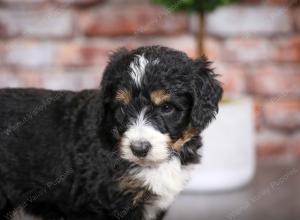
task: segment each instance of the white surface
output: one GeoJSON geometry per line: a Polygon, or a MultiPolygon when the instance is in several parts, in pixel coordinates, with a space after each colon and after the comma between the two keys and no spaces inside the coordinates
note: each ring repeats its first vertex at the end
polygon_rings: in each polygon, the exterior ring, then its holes
{"type": "Polygon", "coordinates": [[[215,121],[206,129],[203,135],[202,161],[196,168],[192,175],[192,178],[189,184],[185,189],[189,191],[215,191],[232,189],[243,185],[249,182],[253,177],[255,170],[255,155],[254,132],[254,123],[252,111],[252,104],[251,100],[247,98],[238,99],[228,104],[224,104],[220,106],[220,110],[215,121]]]}

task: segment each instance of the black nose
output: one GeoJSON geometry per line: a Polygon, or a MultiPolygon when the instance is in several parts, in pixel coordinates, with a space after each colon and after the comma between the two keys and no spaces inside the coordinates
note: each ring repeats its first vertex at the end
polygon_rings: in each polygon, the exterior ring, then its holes
{"type": "Polygon", "coordinates": [[[138,157],[143,158],[141,157],[146,157],[151,147],[151,144],[147,141],[134,141],[136,142],[132,142],[130,146],[131,149],[133,154],[138,157]]]}

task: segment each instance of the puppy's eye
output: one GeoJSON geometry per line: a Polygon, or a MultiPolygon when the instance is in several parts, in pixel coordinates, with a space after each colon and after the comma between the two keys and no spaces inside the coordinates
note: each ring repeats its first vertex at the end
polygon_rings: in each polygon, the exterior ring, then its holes
{"type": "Polygon", "coordinates": [[[173,105],[169,104],[165,104],[161,106],[160,105],[160,109],[161,113],[166,114],[173,112],[175,108],[174,107],[173,105]]]}
{"type": "Polygon", "coordinates": [[[119,108],[117,108],[115,112],[115,117],[119,122],[124,121],[125,117],[125,112],[123,108],[121,107],[119,108]]]}

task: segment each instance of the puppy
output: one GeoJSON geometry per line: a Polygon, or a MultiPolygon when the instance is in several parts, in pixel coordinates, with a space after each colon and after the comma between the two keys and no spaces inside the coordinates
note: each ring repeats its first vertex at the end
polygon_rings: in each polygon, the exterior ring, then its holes
{"type": "Polygon", "coordinates": [[[134,220],[150,220],[161,219],[175,197],[183,188],[188,179],[191,167],[199,161],[198,150],[201,146],[201,139],[199,135],[216,115],[222,94],[222,88],[215,75],[209,67],[210,63],[205,58],[192,60],[183,53],[166,47],[153,46],[140,48],[130,51],[122,48],[112,55],[104,74],[100,89],[77,92],[65,91],[53,91],[37,89],[0,89],[0,219],[10,219],[15,211],[21,209],[29,214],[46,219],[84,219],[115,220],[119,219],[134,220]]]}

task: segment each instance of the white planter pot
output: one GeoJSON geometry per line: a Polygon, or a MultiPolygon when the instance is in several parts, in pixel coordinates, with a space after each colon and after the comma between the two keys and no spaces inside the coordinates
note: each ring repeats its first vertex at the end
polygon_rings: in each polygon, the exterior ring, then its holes
{"type": "Polygon", "coordinates": [[[203,133],[203,143],[201,164],[197,165],[192,175],[192,179],[186,188],[187,191],[216,191],[233,189],[247,184],[252,178],[255,172],[255,164],[256,160],[255,153],[253,108],[250,98],[241,97],[239,98],[234,98],[228,103],[221,104],[217,117],[207,129],[203,133]]]}

